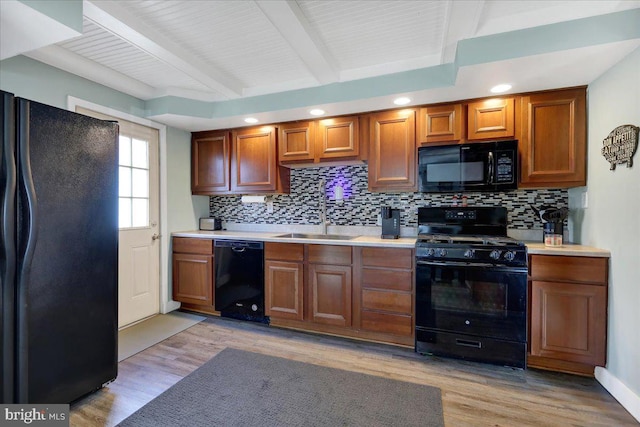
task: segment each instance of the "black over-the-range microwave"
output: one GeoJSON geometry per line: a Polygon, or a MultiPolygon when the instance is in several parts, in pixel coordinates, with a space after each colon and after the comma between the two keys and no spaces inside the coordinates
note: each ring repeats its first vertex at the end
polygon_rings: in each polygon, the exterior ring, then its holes
{"type": "Polygon", "coordinates": [[[418,149],[419,191],[440,193],[453,192],[500,191],[517,189],[518,171],[518,140],[513,140],[422,147],[418,149]]]}

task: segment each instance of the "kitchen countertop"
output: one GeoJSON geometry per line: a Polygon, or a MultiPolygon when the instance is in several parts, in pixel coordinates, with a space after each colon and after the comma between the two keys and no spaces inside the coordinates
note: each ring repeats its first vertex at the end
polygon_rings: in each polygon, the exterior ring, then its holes
{"type": "MultiPolygon", "coordinates": [[[[210,238],[244,240],[256,240],[268,242],[319,244],[360,246],[394,247],[399,248],[414,248],[416,241],[416,237],[402,237],[398,239],[383,239],[377,236],[363,235],[347,240],[278,237],[288,233],[282,232],[260,232],[238,231],[214,231],[194,230],[171,233],[173,237],[210,238]]],[[[610,257],[610,251],[592,247],[574,244],[566,244],[556,247],[549,247],[540,242],[525,242],[529,254],[540,255],[554,255],[600,257],[610,257]]]]}
{"type": "Polygon", "coordinates": [[[529,254],[540,255],[557,255],[574,256],[597,257],[603,257],[610,258],[610,251],[588,246],[573,244],[564,244],[561,246],[555,247],[545,246],[544,243],[536,242],[524,242],[526,243],[529,254]]]}
{"type": "Polygon", "coordinates": [[[257,232],[235,231],[213,231],[195,230],[197,231],[174,232],[171,236],[176,237],[207,238],[245,240],[257,240],[267,242],[294,243],[319,244],[361,246],[393,247],[396,248],[415,248],[416,237],[402,237],[398,239],[385,239],[375,236],[362,235],[348,240],[301,238],[277,237],[288,233],[280,232],[257,232]]]}

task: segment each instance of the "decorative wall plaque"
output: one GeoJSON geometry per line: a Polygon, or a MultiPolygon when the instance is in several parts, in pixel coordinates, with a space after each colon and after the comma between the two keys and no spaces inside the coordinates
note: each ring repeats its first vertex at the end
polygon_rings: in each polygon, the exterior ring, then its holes
{"type": "Polygon", "coordinates": [[[610,170],[614,170],[617,164],[627,163],[627,167],[633,166],[633,157],[637,149],[638,143],[639,127],[632,125],[621,125],[614,129],[603,141],[603,145],[601,152],[604,157],[610,164],[610,170]]]}

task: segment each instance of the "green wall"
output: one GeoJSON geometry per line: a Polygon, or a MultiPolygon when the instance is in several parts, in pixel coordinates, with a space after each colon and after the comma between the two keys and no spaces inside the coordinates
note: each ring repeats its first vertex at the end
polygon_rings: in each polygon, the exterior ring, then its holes
{"type": "Polygon", "coordinates": [[[606,249],[611,251],[608,315],[607,370],[633,392],[640,402],[640,334],[637,329],[640,324],[640,221],[638,213],[640,208],[640,156],[636,153],[633,167],[618,165],[615,171],[609,170],[609,164],[600,153],[602,142],[613,129],[620,125],[629,124],[640,126],[640,47],[592,83],[588,90],[588,160],[588,187],[570,190],[570,202],[578,217],[582,217],[579,233],[583,244],[606,249]],[[588,209],[578,209],[581,194],[586,191],[588,195],[588,209]]]}

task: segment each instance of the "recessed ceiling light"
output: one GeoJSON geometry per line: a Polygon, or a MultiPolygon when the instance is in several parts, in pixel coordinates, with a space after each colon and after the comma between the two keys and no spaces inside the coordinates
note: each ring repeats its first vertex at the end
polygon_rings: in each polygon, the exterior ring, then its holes
{"type": "Polygon", "coordinates": [[[395,105],[406,105],[411,102],[411,99],[407,97],[401,97],[397,98],[393,101],[395,105]]]}
{"type": "Polygon", "coordinates": [[[325,111],[321,109],[313,109],[308,112],[312,115],[316,116],[320,116],[325,114],[325,111]]]}
{"type": "Polygon", "coordinates": [[[491,88],[490,91],[493,93],[502,93],[507,91],[511,89],[513,87],[509,84],[500,84],[491,88]]]}
{"type": "Polygon", "coordinates": [[[258,123],[258,119],[251,117],[249,117],[244,119],[244,121],[247,123],[253,124],[258,123]]]}

